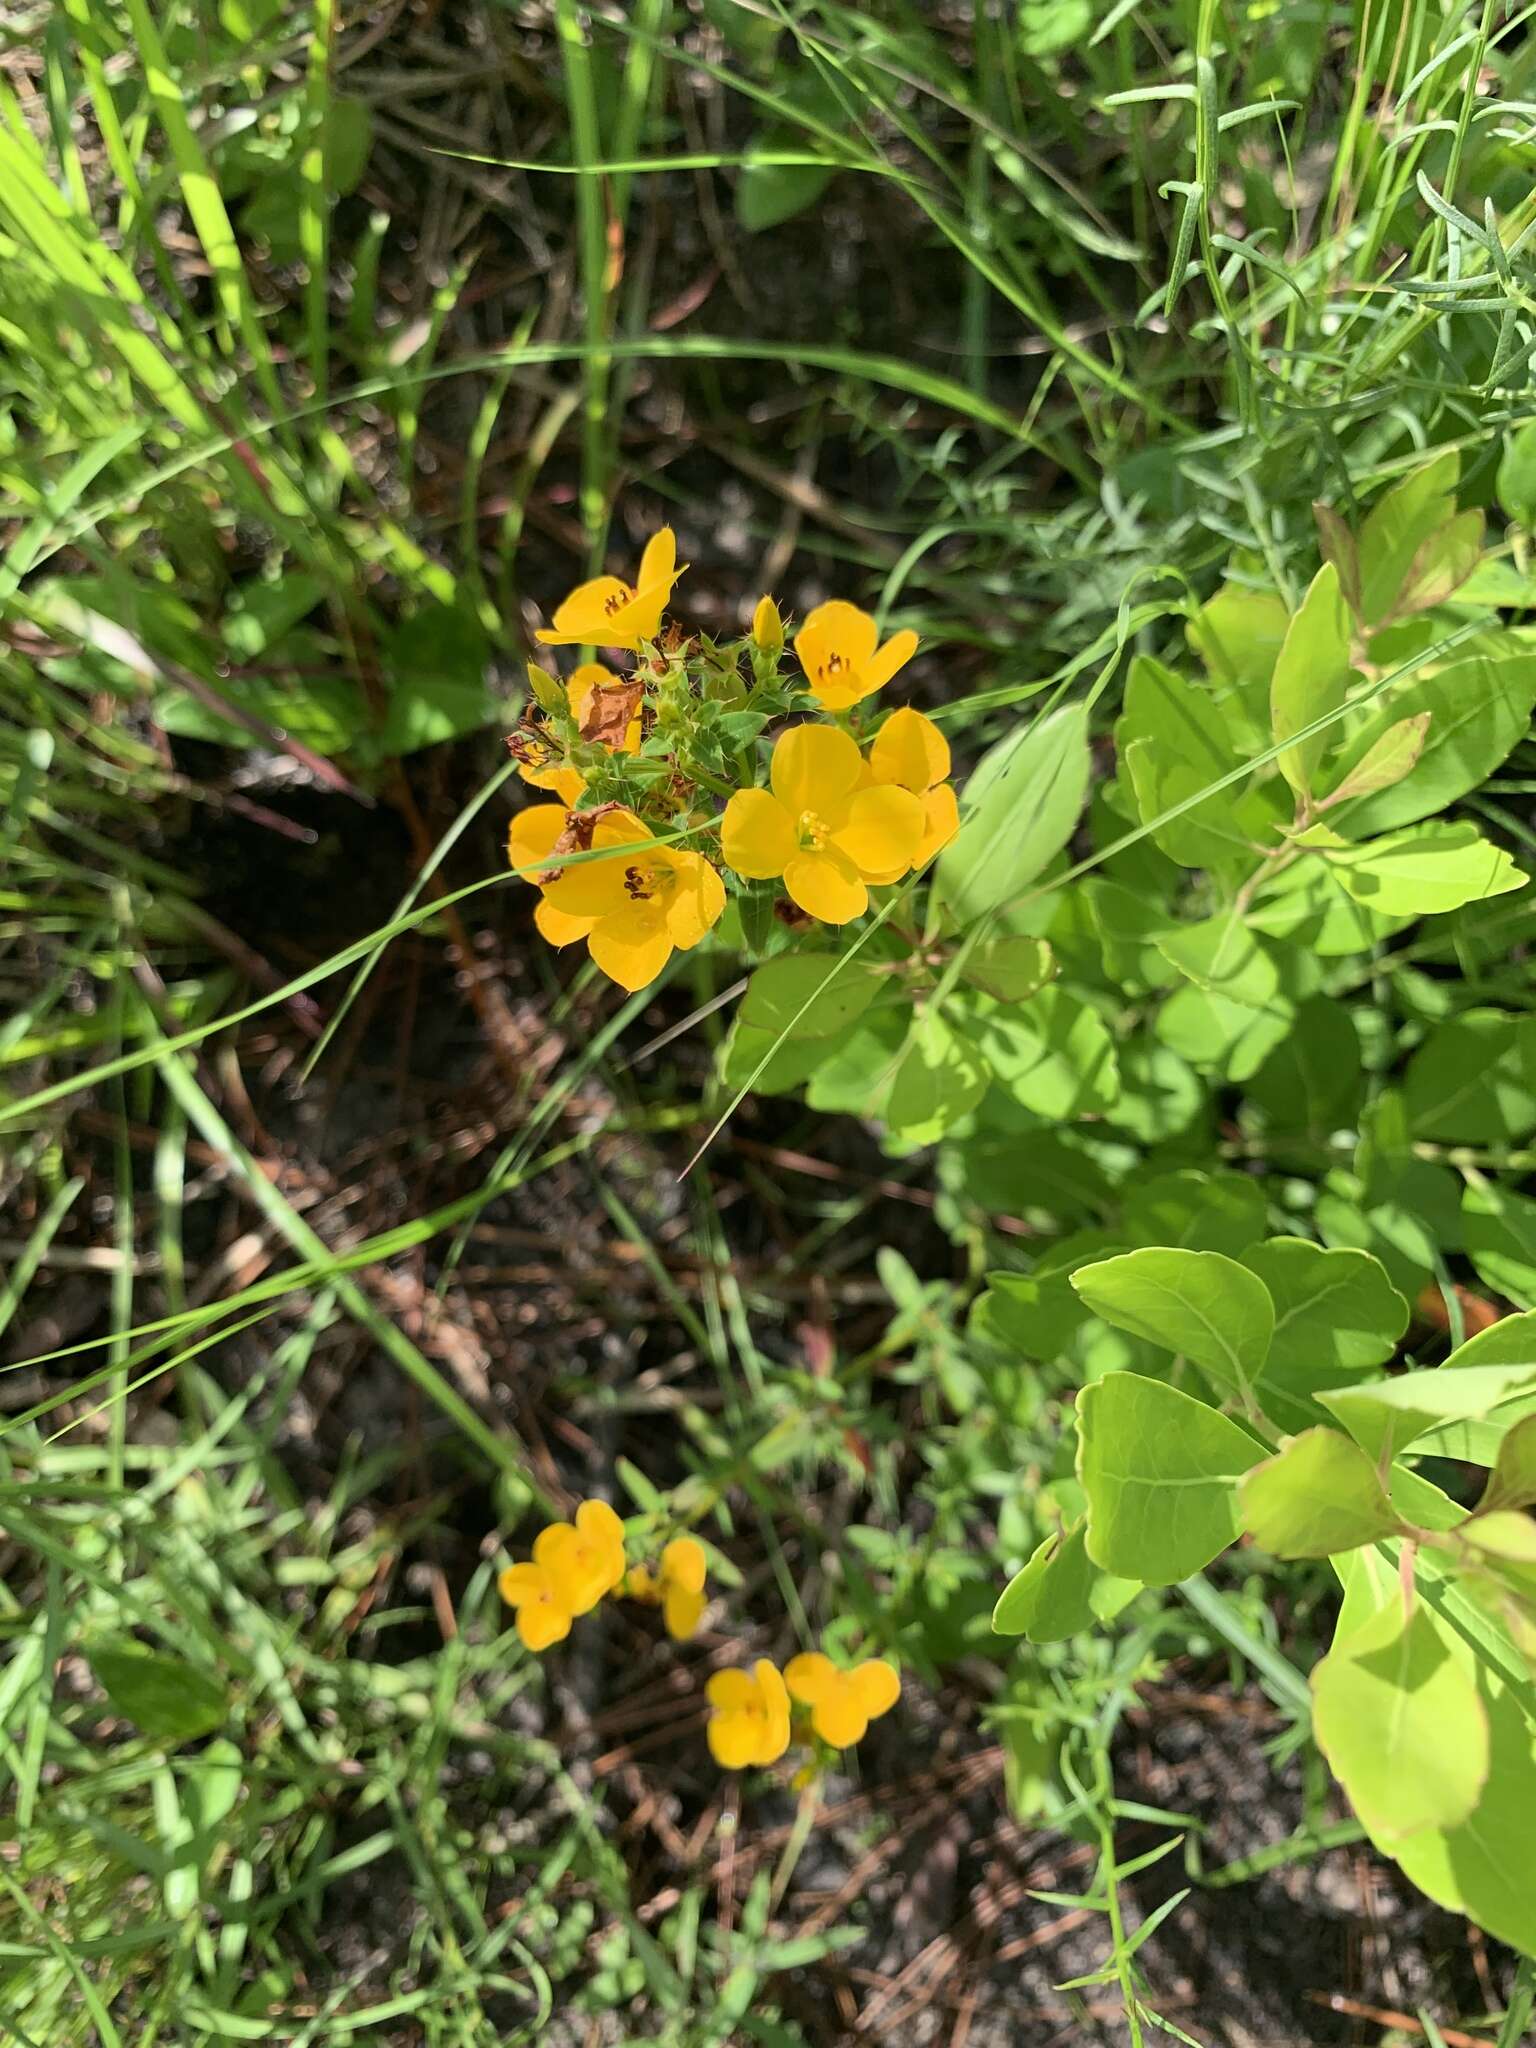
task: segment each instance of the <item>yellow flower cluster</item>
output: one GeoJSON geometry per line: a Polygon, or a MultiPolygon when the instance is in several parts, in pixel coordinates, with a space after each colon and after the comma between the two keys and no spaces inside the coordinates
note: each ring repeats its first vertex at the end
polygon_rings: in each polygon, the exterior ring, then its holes
{"type": "MultiPolygon", "coordinates": [[[[528,1650],[543,1651],[568,1636],[574,1618],[591,1611],[605,1595],[616,1590],[639,1602],[660,1607],[669,1636],[684,1641],[697,1630],[706,1608],[706,1554],[697,1539],[679,1535],[665,1544],[654,1571],[646,1564],[627,1566],[623,1522],[608,1503],[590,1498],[579,1503],[573,1522],[558,1521],[544,1528],[534,1542],[532,1562],[507,1566],[498,1579],[502,1597],[514,1610],[517,1633],[528,1650]]],[[[768,1659],[757,1659],[750,1670],[730,1669],[715,1673],[706,1684],[708,1745],[717,1762],[730,1769],[769,1765],[781,1759],[791,1743],[795,1705],[804,1708],[810,1733],[832,1749],[848,1748],[863,1739],[870,1722],[893,1707],[900,1695],[900,1676],[883,1659],[871,1658],[844,1669],[818,1651],[791,1658],[782,1672],[768,1659]]]]}
{"type": "Polygon", "coordinates": [[[538,1652],[566,1638],[574,1618],[591,1611],[605,1595],[620,1588],[630,1598],[662,1606],[668,1633],[680,1640],[694,1633],[705,1610],[706,1557],[702,1546],[690,1536],[673,1539],[663,1550],[657,1573],[627,1564],[623,1522],[607,1502],[591,1499],[580,1502],[573,1521],[546,1525],[534,1542],[531,1562],[507,1567],[497,1581],[502,1597],[515,1611],[517,1633],[527,1649],[538,1652]]]}
{"type": "MultiPolygon", "coordinates": [[[[807,691],[835,723],[802,722],[780,730],[772,749],[767,784],[736,787],[690,777],[685,756],[672,752],[649,820],[625,803],[581,807],[588,781],[572,756],[570,734],[615,756],[657,750],[655,714],[646,692],[687,654],[676,630],[658,647],[665,609],[679,575],[674,535],[665,528],[648,542],[633,584],[606,575],[582,584],[559,605],[541,643],[626,648],[642,658],[628,681],[595,661],[578,667],[564,687],[566,703],[511,741],[524,780],[560,800],[524,811],[513,821],[508,842],[511,865],[543,892],[535,923],[557,947],[584,940],[599,969],[631,992],[648,986],[677,950],[696,946],[718,922],[727,901],[720,865],[747,881],[779,880],[797,910],[825,924],[843,925],[868,910],[870,888],[894,884],[925,866],[959,828],[948,744],[934,722],[910,707],[893,712],[865,750],[841,720],[898,674],[917,650],[917,635],[902,630],[881,644],[874,618],[851,604],[833,600],[813,608],[792,641],[807,691]],[[712,851],[718,834],[719,864],[684,842],[703,839],[712,851]]],[[[786,634],[777,607],[767,595],[756,606],[748,643],[756,684],[775,683],[786,634]]],[[[536,673],[544,706],[551,704],[552,679],[536,673]]]]}

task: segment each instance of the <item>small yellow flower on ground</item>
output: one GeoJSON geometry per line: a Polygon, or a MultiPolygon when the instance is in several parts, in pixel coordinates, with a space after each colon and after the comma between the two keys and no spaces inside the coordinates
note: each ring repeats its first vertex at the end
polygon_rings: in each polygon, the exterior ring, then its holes
{"type": "Polygon", "coordinates": [[[707,1564],[704,1548],[693,1538],[684,1536],[671,1540],[664,1548],[656,1574],[643,1565],[631,1569],[624,1589],[634,1599],[661,1606],[667,1632],[676,1640],[685,1640],[696,1631],[707,1603],[704,1592],[707,1564]]]}
{"type": "Polygon", "coordinates": [[[551,628],[539,630],[536,638],[544,645],[599,645],[634,649],[657,634],[671,592],[681,572],[676,567],[676,539],[670,528],[663,528],[647,542],[634,586],[612,576],[600,576],[580,585],[557,608],[551,628]]]}
{"type": "Polygon", "coordinates": [[[764,595],[758,602],[753,615],[751,633],[754,644],[764,653],[776,653],[783,649],[784,641],[783,622],[772,596],[764,595]]]}
{"type": "Polygon", "coordinates": [[[599,817],[592,834],[592,856],[569,862],[547,886],[538,928],[557,946],[585,937],[594,964],[621,986],[633,992],[646,986],[662,971],[675,948],[689,949],[700,942],[721,916],[725,902],[724,886],[716,869],[701,856],[654,840],[649,827],[628,810],[617,809],[599,817]]]}
{"type": "Polygon", "coordinates": [[[786,1752],[790,1737],[790,1708],[784,1680],[772,1662],[758,1658],[751,1672],[736,1670],[719,1671],[709,1679],[705,1692],[711,1709],[706,1736],[713,1757],[724,1767],[734,1769],[774,1763],[786,1752]]]}
{"type": "Polygon", "coordinates": [[[869,765],[876,784],[901,787],[918,797],[925,810],[924,831],[911,863],[914,870],[926,864],[959,830],[957,799],[947,781],[951,767],[950,748],[934,721],[912,708],[901,708],[886,719],[870,750],[869,765]]]}
{"type": "Polygon", "coordinates": [[[498,1579],[502,1596],[516,1611],[518,1632],[526,1647],[538,1651],[566,1637],[574,1617],[589,1612],[603,1596],[622,1581],[626,1568],[622,1522],[611,1506],[601,1500],[584,1500],[577,1508],[574,1523],[556,1522],[542,1530],[534,1543],[532,1563],[509,1566],[498,1579]]]}
{"type": "Polygon", "coordinates": [[[842,1749],[861,1741],[871,1720],[890,1710],[900,1695],[900,1679],[893,1667],[881,1659],[868,1659],[847,1670],[839,1669],[822,1653],[803,1653],[792,1659],[785,1669],[784,1682],[795,1699],[811,1708],[811,1723],[816,1734],[832,1747],[842,1749]]]}
{"type": "Polygon", "coordinates": [[[893,785],[860,787],[866,769],[854,740],[831,727],[806,724],[793,728],[776,742],[770,770],[771,790],[741,790],[731,796],[722,819],[722,852],[728,866],[752,879],[782,878],[792,902],[821,922],[840,925],[860,915],[868,906],[867,882],[888,880],[907,871],[924,832],[924,806],[913,793],[893,785]]]}
{"type": "Polygon", "coordinates": [[[890,681],[918,650],[917,634],[903,629],[880,647],[875,619],[856,606],[834,599],[811,610],[793,644],[814,695],[826,709],[836,711],[854,706],[890,681]]]}

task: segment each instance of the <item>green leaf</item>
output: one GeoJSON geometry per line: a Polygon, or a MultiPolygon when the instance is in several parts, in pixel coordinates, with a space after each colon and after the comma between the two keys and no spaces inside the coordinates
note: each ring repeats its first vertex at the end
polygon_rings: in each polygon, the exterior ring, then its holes
{"type": "Polygon", "coordinates": [[[1033,1643],[1063,1641],[1093,1626],[1097,1617],[1090,1599],[1100,1574],[1086,1550],[1086,1520],[1080,1518],[1070,1529],[1047,1536],[1002,1594],[992,1615],[993,1631],[1009,1636],[1025,1635],[1033,1643]]]}
{"type": "Polygon", "coordinates": [[[1217,1073],[1233,1082],[1242,1082],[1257,1072],[1289,1035],[1294,1013],[1289,1003],[1281,997],[1260,1011],[1190,984],[1176,990],[1159,1009],[1154,1028],[1159,1039],[1200,1071],[1217,1073]]]}
{"type": "Polygon", "coordinates": [[[1490,1182],[1482,1187],[1468,1187],[1462,1201],[1462,1229],[1464,1244],[1481,1278],[1492,1288],[1526,1307],[1536,1307],[1536,1202],[1490,1182]]]}
{"type": "Polygon", "coordinates": [[[1170,1247],[1219,1252],[1236,1258],[1265,1233],[1266,1201],[1262,1183],[1248,1175],[1224,1170],[1209,1172],[1193,1169],[1181,1169],[1141,1181],[1126,1198],[1121,1232],[1133,1247],[1170,1247]]]}
{"type": "Polygon", "coordinates": [[[482,728],[493,714],[485,677],[491,652],[485,630],[469,604],[425,603],[387,635],[381,646],[381,658],[390,690],[383,727],[374,740],[374,749],[386,757],[400,756],[482,728]]]}
{"type": "Polygon", "coordinates": [[[1243,1262],[1264,1284],[1274,1304],[1275,1322],[1265,1374],[1317,1369],[1350,1372],[1372,1369],[1391,1357],[1408,1324],[1409,1304],[1391,1283],[1381,1263],[1364,1251],[1352,1249],[1327,1249],[1295,1236],[1277,1236],[1242,1253],[1243,1262]]]}
{"type": "MultiPolygon", "coordinates": [[[[735,189],[735,214],[738,225],[749,235],[772,228],[812,208],[820,198],[839,167],[829,164],[748,163],[739,171],[735,189]]],[[[808,136],[796,130],[786,128],[761,131],[748,146],[766,153],[807,153],[808,136]]]]}
{"type": "Polygon", "coordinates": [[[1388,693],[1347,754],[1340,792],[1359,775],[1369,757],[1410,719],[1429,718],[1423,747],[1410,777],[1339,805],[1334,818],[1350,838],[1359,840],[1436,815],[1486,781],[1528,731],[1536,692],[1536,654],[1519,653],[1497,658],[1475,653],[1431,674],[1416,675],[1388,693]]]}
{"type": "Polygon", "coordinates": [[[1214,678],[1222,681],[1268,683],[1289,626],[1290,615],[1282,598],[1273,591],[1252,589],[1227,581],[1187,624],[1186,638],[1214,678]]]}
{"type": "Polygon", "coordinates": [[[1536,421],[1528,421],[1506,437],[1497,474],[1496,487],[1499,502],[1512,519],[1529,530],[1536,526],[1536,421]]]}
{"type": "Polygon", "coordinates": [[[1498,1144],[1536,1129],[1536,1016],[1512,1014],[1491,1009],[1472,1009],[1437,1026],[1410,1061],[1402,1084],[1410,1126],[1415,1138],[1455,1142],[1498,1144]]]}
{"type": "Polygon", "coordinates": [[[829,1056],[831,1040],[780,1038],[778,1033],[750,1026],[737,1017],[721,1052],[721,1076],[723,1084],[733,1091],[747,1086],[762,1094],[779,1094],[802,1086],[829,1056]]]}
{"type": "MultiPolygon", "coordinates": [[[[1443,1368],[1414,1371],[1392,1380],[1322,1391],[1318,1398],[1372,1458],[1390,1460],[1437,1424],[1492,1417],[1523,1392],[1536,1388],[1536,1365],[1473,1365],[1459,1370],[1443,1368]]],[[[1506,1424],[1520,1418],[1516,1415],[1506,1417],[1506,1424]]]]}
{"type": "Polygon", "coordinates": [[[1022,894],[1071,837],[1086,798],[1089,769],[1086,706],[1069,705],[1035,719],[997,745],[981,762],[967,785],[961,829],[939,855],[934,884],[935,899],[944,905],[957,926],[967,926],[1022,894]]]}
{"type": "Polygon", "coordinates": [[[1382,495],[1365,521],[1359,536],[1363,623],[1373,628],[1394,614],[1422,548],[1455,517],[1455,493],[1459,482],[1460,456],[1454,449],[1448,450],[1382,495]]]}
{"type": "Polygon", "coordinates": [[[953,1029],[944,1016],[930,1009],[917,1020],[892,1078],[883,1113],[891,1130],[913,1143],[929,1143],[973,1108],[986,1092],[990,1076],[970,1039],[953,1029]]]}
{"type": "Polygon", "coordinates": [[[1264,1110],[1269,1128],[1323,1138],[1340,1129],[1353,1127],[1365,1086],[1358,1034],[1348,1006],[1332,997],[1316,996],[1298,1006],[1288,1032],[1246,1084],[1244,1093],[1264,1110]]]}
{"type": "Polygon", "coordinates": [[[1118,1072],[1113,1042],[1099,1014],[1053,983],[1040,991],[1027,1005],[1004,1009],[990,1006],[985,998],[966,1005],[962,1027],[991,1070],[1000,1086],[1016,1101],[1040,1116],[1060,1121],[1108,1109],[1118,1096],[1118,1072]]]}
{"type": "Polygon", "coordinates": [[[1330,805],[1392,788],[1410,774],[1421,757],[1430,725],[1430,713],[1421,712],[1393,724],[1371,744],[1355,766],[1349,770],[1329,798],[1330,805]]]}
{"type": "Polygon", "coordinates": [[[1259,793],[1242,790],[1241,785],[1213,790],[1214,775],[1161,749],[1153,739],[1141,738],[1131,742],[1122,755],[1137,818],[1145,826],[1164,818],[1151,833],[1154,844],[1180,866],[1213,869],[1232,863],[1253,864],[1256,842],[1267,836],[1273,814],[1259,793]],[[1183,805],[1175,817],[1165,815],[1183,805]]]}
{"type": "Polygon", "coordinates": [[[1087,1553],[1105,1571],[1157,1585],[1173,1584],[1201,1570],[1239,1535],[1236,1481],[1266,1453],[1245,1431],[1215,1410],[1168,1385],[1135,1374],[1115,1372],[1083,1388],[1077,1403],[1079,1434],[1078,1475],[1088,1497],[1087,1553]]]}
{"type": "Polygon", "coordinates": [[[1525,1509],[1536,1505],[1536,1413],[1511,1426],[1500,1443],[1494,1468],[1477,1511],[1479,1515],[1498,1510],[1525,1509]]]}
{"type": "Polygon", "coordinates": [[[1348,894],[1368,907],[1389,915],[1419,916],[1443,912],[1516,889],[1528,880],[1507,852],[1481,837],[1471,823],[1439,823],[1412,828],[1352,847],[1329,849],[1325,856],[1348,894]]]}
{"type": "Polygon", "coordinates": [[[1229,1390],[1250,1388],[1263,1368],[1274,1326],[1274,1307],[1264,1283],[1249,1269],[1220,1253],[1158,1247],[1142,1249],[1083,1268],[1071,1281],[1085,1305],[1109,1323],[1198,1363],[1229,1390]]]}
{"type": "Polygon", "coordinates": [[[1313,1673],[1314,1731],[1320,1747],[1372,1837],[1390,1843],[1427,1828],[1451,1829],[1466,1821],[1477,1805],[1490,1769],[1489,1721],[1472,1679],[1420,1600],[1406,1618],[1400,1601],[1382,1606],[1363,1626],[1337,1641],[1313,1673]]]}
{"type": "Polygon", "coordinates": [[[1275,1000],[1280,988],[1279,973],[1272,958],[1243,923],[1225,911],[1195,924],[1182,926],[1154,941],[1159,951],[1190,980],[1206,991],[1253,1009],[1264,1010],[1275,1000]]]}
{"type": "Polygon", "coordinates": [[[871,1004],[880,986],[880,978],[859,959],[849,961],[827,952],[808,952],[773,959],[754,970],[738,1011],[740,1022],[749,1027],[795,1039],[836,1037],[848,1030],[871,1004]]]}
{"type": "Polygon", "coordinates": [[[1279,1559],[1322,1558],[1401,1533],[1401,1524],[1369,1458],[1352,1440],[1326,1427],[1315,1427],[1289,1440],[1277,1455],[1250,1469],[1239,1488],[1242,1523],[1258,1545],[1279,1559]]]}
{"type": "Polygon", "coordinates": [[[1288,783],[1299,793],[1310,792],[1317,767],[1338,737],[1336,728],[1287,744],[1310,723],[1342,708],[1351,672],[1348,621],[1336,568],[1326,563],[1315,577],[1289,627],[1271,681],[1271,721],[1274,740],[1283,747],[1277,762],[1288,783]]]}
{"type": "Polygon", "coordinates": [[[97,1646],[88,1653],[92,1671],[116,1710],[154,1740],[176,1743],[193,1740],[210,1734],[229,1719],[229,1703],[224,1689],[211,1677],[181,1660],[126,1644],[97,1646]]]}
{"type": "Polygon", "coordinates": [[[992,937],[973,947],[961,968],[962,979],[1003,1003],[1022,1003],[1038,992],[1058,971],[1051,947],[1041,938],[1005,934],[992,937]]]}

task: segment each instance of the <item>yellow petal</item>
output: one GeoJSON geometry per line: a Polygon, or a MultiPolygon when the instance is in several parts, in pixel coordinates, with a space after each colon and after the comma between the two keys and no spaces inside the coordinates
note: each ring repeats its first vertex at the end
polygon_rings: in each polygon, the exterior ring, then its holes
{"type": "Polygon", "coordinates": [[[755,1716],[737,1712],[725,1712],[713,1715],[707,1725],[706,1735],[709,1748],[717,1763],[728,1770],[745,1768],[758,1761],[759,1723],[755,1716]]]}
{"type": "Polygon", "coordinates": [[[919,869],[956,835],[960,824],[957,801],[953,788],[946,783],[925,793],[923,799],[925,818],[923,834],[913,857],[912,866],[919,869]]]}
{"type": "Polygon", "coordinates": [[[629,900],[623,860],[610,857],[596,858],[587,853],[562,865],[557,878],[546,886],[545,900],[557,911],[569,917],[588,920],[589,925],[617,911],[629,900]]]}
{"type": "Polygon", "coordinates": [[[547,866],[550,852],[566,825],[566,810],[562,805],[534,805],[518,813],[511,821],[508,834],[508,859],[512,869],[519,871],[522,879],[531,880],[533,873],[547,866]]]}
{"type": "Polygon", "coordinates": [[[540,1596],[546,1590],[546,1579],[538,1566],[530,1563],[521,1563],[505,1568],[499,1575],[498,1588],[504,1601],[514,1608],[540,1596]]]}
{"type": "Polygon", "coordinates": [[[627,1573],[623,1590],[627,1597],[646,1604],[658,1604],[662,1596],[662,1590],[658,1580],[644,1564],[633,1566],[627,1573]]]}
{"type": "Polygon", "coordinates": [[[818,1736],[832,1747],[842,1749],[857,1743],[863,1736],[868,1726],[868,1715],[845,1674],[839,1674],[840,1684],[812,1708],[812,1726],[818,1736]]]}
{"type": "Polygon", "coordinates": [[[574,1520],[578,1533],[589,1542],[624,1545],[624,1524],[612,1506],[603,1499],[583,1499],[577,1508],[574,1520]]]}
{"type": "Polygon", "coordinates": [[[919,795],[948,778],[951,765],[950,747],[936,724],[915,709],[901,708],[885,721],[870,751],[870,763],[877,782],[893,783],[919,795]]]}
{"type": "Polygon", "coordinates": [[[862,665],[862,695],[871,694],[893,678],[912,658],[918,647],[918,636],[910,630],[904,630],[894,635],[862,665]]]}
{"type": "Polygon", "coordinates": [[[663,1619],[669,1636],[678,1641],[686,1640],[693,1635],[698,1627],[707,1603],[704,1594],[676,1585],[667,1587],[663,1597],[663,1619]]]}
{"type": "Polygon", "coordinates": [[[859,1705],[869,1719],[873,1719],[887,1712],[898,1700],[901,1688],[899,1676],[893,1667],[881,1658],[862,1661],[848,1675],[859,1705]]]}
{"type": "Polygon", "coordinates": [[[570,1635],[572,1613],[552,1598],[546,1597],[520,1607],[517,1612],[516,1626],[519,1637],[530,1651],[538,1652],[570,1635]]]}
{"type": "Polygon", "coordinates": [[[796,818],[767,790],[751,789],[736,792],[729,800],[722,818],[722,854],[727,866],[748,879],[778,878],[798,849],[796,818]]]}
{"type": "Polygon", "coordinates": [[[852,666],[863,668],[875,653],[878,635],[873,616],[843,600],[832,600],[815,607],[809,612],[795,642],[796,654],[811,673],[808,656],[813,660],[835,653],[852,666]]]}
{"type": "Polygon", "coordinates": [[[558,908],[545,897],[541,899],[535,910],[534,919],[536,927],[548,943],[557,947],[562,947],[587,937],[596,921],[590,917],[573,915],[558,908]]]}
{"type": "Polygon", "coordinates": [[[674,943],[660,914],[643,919],[624,910],[599,921],[588,938],[589,955],[601,971],[631,994],[649,985],[662,972],[674,949],[674,943]]]}
{"type": "Polygon", "coordinates": [[[855,792],[840,819],[831,827],[828,842],[864,875],[877,875],[908,866],[923,834],[925,816],[922,801],[907,790],[891,784],[855,792]]]}
{"type": "Polygon", "coordinates": [[[532,1547],[534,1563],[547,1572],[557,1567],[567,1555],[571,1544],[576,1541],[576,1533],[571,1524],[562,1521],[546,1526],[536,1538],[532,1547]]]}
{"type": "Polygon", "coordinates": [[[703,1547],[694,1538],[683,1536],[674,1539],[665,1546],[661,1559],[661,1573],[670,1583],[693,1593],[701,1593],[706,1582],[707,1560],[703,1547]]]}
{"type": "Polygon", "coordinates": [[[797,853],[784,870],[785,887],[792,900],[813,918],[839,926],[862,914],[868,905],[868,890],[851,861],[830,846],[822,851],[797,853]]]}
{"type": "Polygon", "coordinates": [[[857,786],[863,766],[856,744],[849,735],[829,726],[807,723],[793,728],[776,741],[770,774],[773,793],[796,822],[804,812],[822,813],[837,808],[857,786]]]}
{"type": "Polygon", "coordinates": [[[757,1687],[751,1674],[744,1670],[733,1668],[714,1673],[706,1683],[705,1692],[708,1703],[720,1713],[738,1713],[752,1705],[757,1699],[757,1687]]]}
{"type": "Polygon", "coordinates": [[[676,544],[674,531],[669,527],[663,527],[650,537],[643,552],[636,583],[637,590],[643,592],[664,581],[669,584],[676,579],[676,544]]]}
{"type": "Polygon", "coordinates": [[[770,1706],[759,1745],[756,1761],[762,1765],[771,1764],[783,1756],[789,1745],[791,1733],[791,1719],[787,1701],[770,1706]]]}
{"type": "Polygon", "coordinates": [[[698,854],[673,854],[667,856],[676,880],[666,903],[666,924],[673,944],[684,949],[693,947],[714,927],[725,907],[725,890],[718,871],[698,854]]]}
{"type": "Polygon", "coordinates": [[[783,1676],[770,1660],[759,1658],[754,1662],[753,1673],[760,1698],[769,1711],[777,1712],[781,1710],[787,1715],[789,1708],[789,1697],[783,1676]]]}
{"type": "Polygon", "coordinates": [[[614,615],[613,606],[621,607],[632,599],[634,593],[616,577],[601,576],[577,586],[556,610],[551,629],[541,629],[535,637],[544,645],[588,644],[617,645],[622,643],[608,638],[610,621],[614,615]]]}
{"type": "Polygon", "coordinates": [[[787,1689],[794,1699],[805,1704],[814,1704],[838,1684],[841,1675],[828,1657],[818,1652],[796,1654],[785,1667],[783,1677],[787,1689]]]}

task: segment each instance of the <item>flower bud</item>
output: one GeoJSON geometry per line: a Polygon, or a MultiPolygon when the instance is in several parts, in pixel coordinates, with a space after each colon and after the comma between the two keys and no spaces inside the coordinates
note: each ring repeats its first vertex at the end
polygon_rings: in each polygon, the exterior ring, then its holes
{"type": "Polygon", "coordinates": [[[764,595],[757,604],[753,615],[751,632],[754,645],[763,653],[776,654],[784,647],[784,629],[778,609],[771,596],[764,595]]]}

